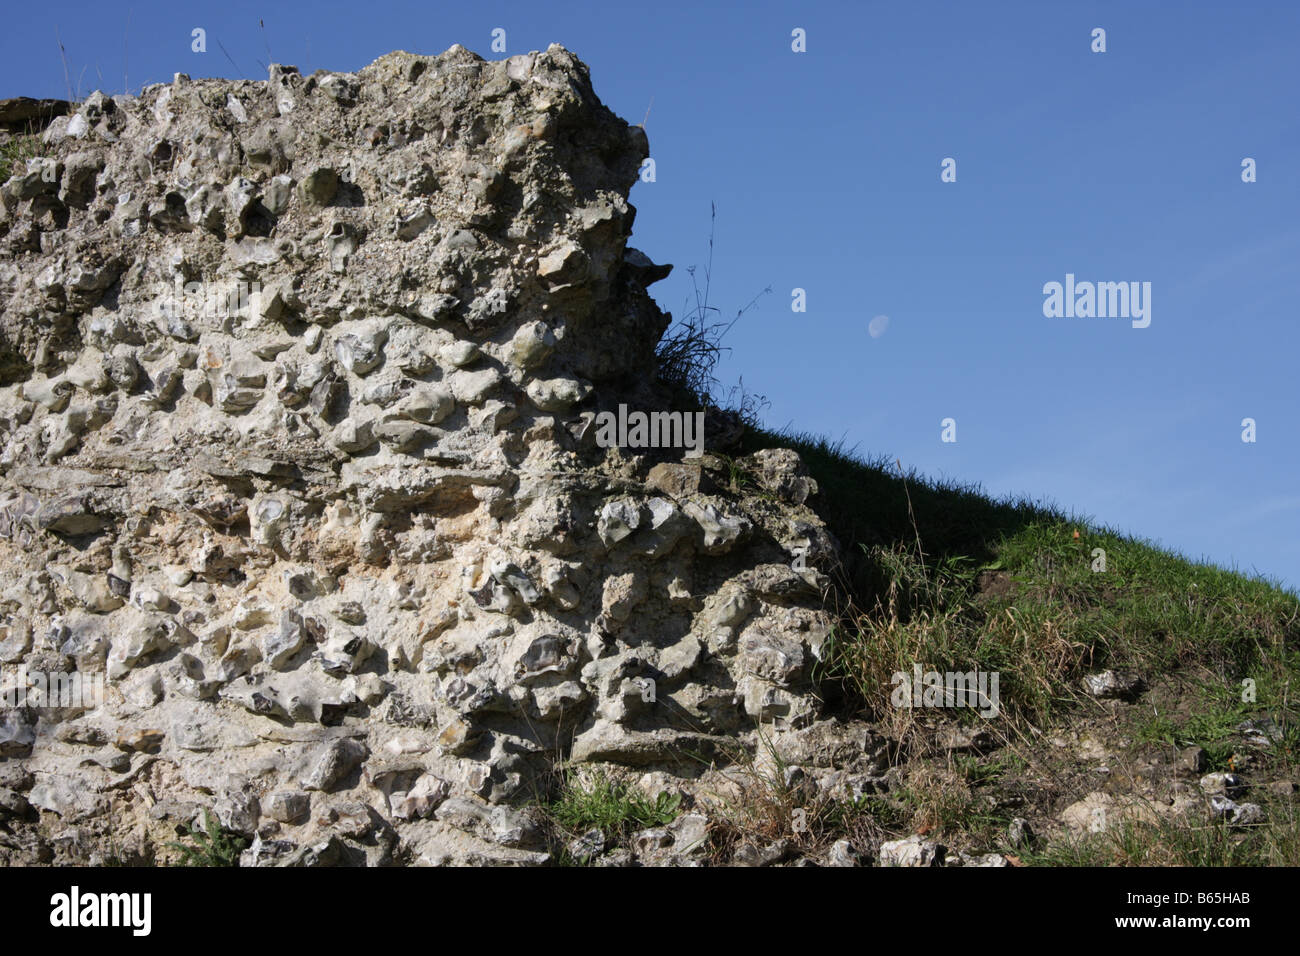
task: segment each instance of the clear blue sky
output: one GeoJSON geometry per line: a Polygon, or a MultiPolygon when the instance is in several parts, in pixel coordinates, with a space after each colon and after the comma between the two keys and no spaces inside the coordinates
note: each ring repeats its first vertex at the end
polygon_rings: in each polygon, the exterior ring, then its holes
{"type": "Polygon", "coordinates": [[[767,422],[842,436],[865,453],[886,453],[931,474],[981,483],[989,493],[1029,493],[1184,553],[1300,585],[1300,428],[1296,370],[1300,243],[1300,4],[1292,2],[742,3],[426,3],[10,3],[0,47],[0,95],[66,96],[56,26],[67,53],[74,92],[166,81],[175,73],[263,78],[258,60],[351,71],[396,48],[433,55],[458,42],[490,59],[493,28],[506,29],[507,56],[562,42],[588,63],[601,99],[630,122],[647,121],[658,181],[635,186],[636,247],[679,268],[655,290],[664,307],[679,314],[690,285],[683,266],[703,262],[711,200],[718,206],[713,302],[732,312],[769,284],[775,291],[735,327],[720,375],[770,397],[767,422]],[[1068,273],[1082,280],[1151,282],[1151,326],[1135,330],[1127,319],[1044,318],[1042,286],[1068,273]],[[941,419],[957,420],[957,443],[941,443],[941,419]],[[207,54],[190,52],[194,27],[207,30],[207,54]],[[957,183],[939,181],[944,157],[957,160],[957,183]],[[807,313],[791,312],[791,289],[806,289],[807,313]],[[1240,181],[1244,157],[1256,159],[1258,182],[1240,181]],[[791,52],[791,30],[807,31],[807,53],[791,52]],[[1241,420],[1257,420],[1257,442],[1243,444],[1241,420]],[[1106,29],[1106,53],[1090,52],[1095,27],[1106,29]],[[877,314],[890,317],[882,336],[867,332],[877,314]]]}

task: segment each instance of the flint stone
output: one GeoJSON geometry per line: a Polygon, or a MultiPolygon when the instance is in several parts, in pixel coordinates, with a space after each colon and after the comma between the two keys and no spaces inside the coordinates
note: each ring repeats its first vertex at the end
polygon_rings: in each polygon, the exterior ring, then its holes
{"type": "Polygon", "coordinates": [[[368,750],[365,745],[355,740],[345,738],[324,745],[312,756],[307,770],[300,780],[300,785],[306,790],[331,791],[364,761],[368,755],[368,750]]]}

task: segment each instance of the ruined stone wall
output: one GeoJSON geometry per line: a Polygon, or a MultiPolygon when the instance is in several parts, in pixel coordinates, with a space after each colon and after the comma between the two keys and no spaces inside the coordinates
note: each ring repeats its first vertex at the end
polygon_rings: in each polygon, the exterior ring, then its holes
{"type": "Polygon", "coordinates": [[[245,863],[545,862],[551,849],[527,805],[545,795],[560,762],[610,764],[693,792],[763,733],[792,740],[819,727],[812,673],[830,623],[821,598],[834,543],[806,502],[815,489],[793,452],[767,451],[740,464],[753,481],[735,488],[715,430],[708,453],[601,447],[595,416],[620,404],[666,411],[654,381],[654,348],[668,321],[645,291],[667,271],[626,245],[635,210],[626,201],[648,141],[598,102],[584,66],[562,47],[488,63],[457,46],[434,58],[394,52],[353,75],[272,67],[268,82],[176,79],[128,99],[94,95],[45,130],[45,151],[0,188],[0,473],[0,856],[9,861],[145,860],[204,806],[254,842],[245,863]],[[27,682],[32,674],[102,681],[102,700],[44,700],[27,682]]]}

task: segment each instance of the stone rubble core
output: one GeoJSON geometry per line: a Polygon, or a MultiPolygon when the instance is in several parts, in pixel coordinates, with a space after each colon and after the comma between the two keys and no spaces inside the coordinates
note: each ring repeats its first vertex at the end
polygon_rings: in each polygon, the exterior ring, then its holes
{"type": "Polygon", "coordinates": [[[0,189],[0,664],[39,672],[104,672],[104,700],[96,706],[0,708],[0,855],[8,862],[64,862],[145,853],[209,807],[224,826],[253,840],[244,864],[542,863],[555,858],[534,810],[562,764],[601,764],[691,794],[724,787],[727,765],[769,743],[830,787],[854,789],[852,767],[883,771],[877,746],[858,730],[819,719],[813,672],[832,623],[822,603],[837,545],[805,501],[817,490],[794,452],[770,449],[742,461],[759,487],[733,492],[717,455],[597,447],[592,421],[620,404],[668,410],[654,380],[654,347],[669,322],[645,290],[668,272],[625,244],[636,212],[626,198],[648,149],[646,137],[599,103],[582,62],[558,46],[490,63],[457,46],[434,58],[393,52],[353,75],[271,66],[267,82],[176,79],[131,98],[95,94],[47,126],[43,150],[0,189]]]}

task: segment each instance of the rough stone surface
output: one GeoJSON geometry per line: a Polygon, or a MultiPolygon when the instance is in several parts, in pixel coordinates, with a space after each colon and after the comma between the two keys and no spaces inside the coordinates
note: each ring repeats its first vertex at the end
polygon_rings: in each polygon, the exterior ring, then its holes
{"type": "MultiPolygon", "coordinates": [[[[699,761],[757,749],[758,730],[788,751],[821,723],[811,674],[830,625],[816,564],[836,547],[806,502],[817,490],[794,452],[763,452],[745,466],[762,480],[757,493],[723,491],[726,468],[675,449],[597,448],[592,417],[621,404],[667,412],[654,380],[654,348],[668,321],[644,289],[667,271],[626,245],[635,212],[626,199],[648,150],[646,138],[599,103],[584,66],[562,47],[488,63],[457,46],[436,57],[391,53],[353,75],[271,66],[268,82],[193,80],[183,75],[128,98],[94,94],[44,129],[44,152],[0,187],[0,655],[5,663],[105,677],[104,699],[91,709],[15,708],[0,711],[0,763],[23,767],[11,803],[33,808],[41,834],[91,820],[81,843],[162,845],[200,809],[215,807],[225,826],[253,836],[245,865],[544,863],[553,857],[522,805],[561,758],[634,767],[703,788],[699,761]]],[[[704,840],[707,819],[690,815],[663,839],[683,859],[704,840]]],[[[50,858],[43,836],[0,848],[14,862],[50,858]]],[[[865,735],[849,728],[845,753],[866,766],[865,735]]],[[[591,856],[603,840],[588,833],[572,852],[591,856]]],[[[755,863],[782,856],[762,846],[755,863]]]]}
{"type": "Polygon", "coordinates": [[[1083,686],[1087,693],[1099,699],[1114,699],[1133,700],[1146,688],[1146,683],[1140,676],[1107,670],[1094,674],[1088,675],[1083,679],[1083,686]]]}
{"type": "Polygon", "coordinates": [[[883,867],[935,867],[944,865],[947,851],[945,847],[933,841],[926,840],[919,834],[895,841],[887,841],[881,844],[879,854],[879,865],[883,867]]]}

